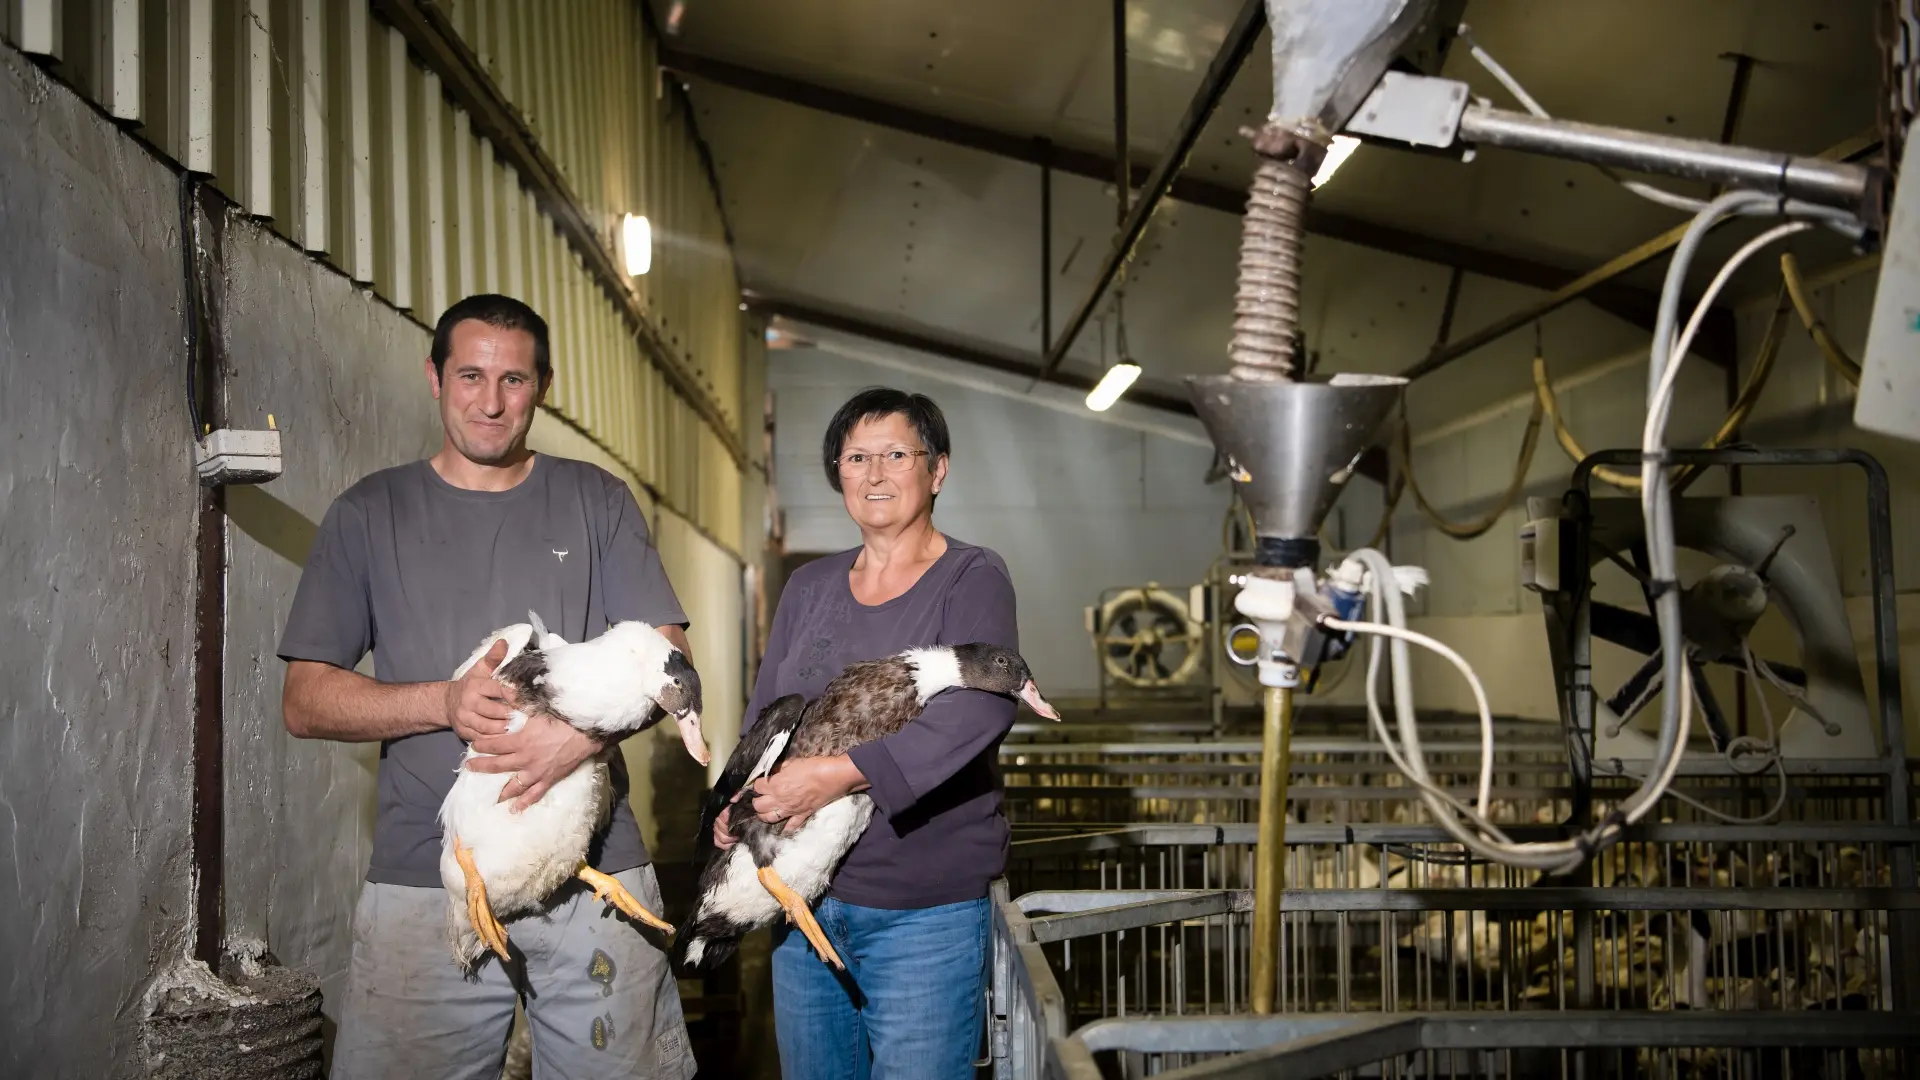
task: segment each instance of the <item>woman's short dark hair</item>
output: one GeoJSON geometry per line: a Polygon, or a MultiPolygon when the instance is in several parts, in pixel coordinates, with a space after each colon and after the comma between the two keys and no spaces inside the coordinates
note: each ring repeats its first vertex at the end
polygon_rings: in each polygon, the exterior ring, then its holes
{"type": "Polygon", "coordinates": [[[837,493],[843,490],[837,464],[842,448],[851,431],[862,422],[879,419],[896,414],[904,415],[928,451],[927,466],[930,472],[936,467],[937,460],[950,454],[951,445],[946,419],[937,404],[927,396],[885,387],[872,387],[858,392],[839,408],[827,426],[823,441],[823,465],[830,485],[837,493]]]}
{"type": "Polygon", "coordinates": [[[551,376],[548,324],[530,306],[519,300],[499,294],[475,294],[456,302],[442,314],[436,326],[430,355],[437,375],[444,377],[444,365],[450,354],[452,333],[457,324],[470,319],[480,321],[496,329],[525,331],[533,338],[537,378],[543,382],[551,376]]]}

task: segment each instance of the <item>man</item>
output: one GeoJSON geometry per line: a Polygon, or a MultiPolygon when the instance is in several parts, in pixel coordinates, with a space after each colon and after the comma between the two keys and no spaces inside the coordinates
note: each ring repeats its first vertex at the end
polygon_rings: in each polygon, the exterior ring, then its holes
{"type": "MultiPolygon", "coordinates": [[[[444,425],[444,444],[433,457],[370,474],[338,498],[324,516],[285,626],[279,654],[288,664],[282,710],[295,737],[382,742],[372,863],[354,915],[351,967],[334,1055],[334,1080],[498,1078],[518,993],[496,958],[465,977],[450,955],[437,814],[469,742],[484,755],[466,767],[514,774],[502,795],[524,808],[603,745],[551,716],[534,715],[518,733],[506,734],[511,694],[491,677],[505,643],[456,683],[447,677],[491,631],[538,612],[550,630],[574,642],[595,636],[620,619],[647,620],[685,651],[687,622],[629,488],[589,463],[531,453],[525,439],[552,379],[546,323],[524,303],[499,295],[476,295],[457,302],[439,319],[425,373],[444,425]],[[351,670],[372,651],[376,679],[351,670]]],[[[537,1075],[686,1079],[695,1070],[673,976],[656,942],[575,883],[557,893],[549,913],[510,924],[512,941],[524,958],[537,1075]]],[[[660,891],[628,804],[625,765],[613,756],[614,814],[588,853],[591,864],[611,874],[650,910],[661,911],[660,891]]]]}

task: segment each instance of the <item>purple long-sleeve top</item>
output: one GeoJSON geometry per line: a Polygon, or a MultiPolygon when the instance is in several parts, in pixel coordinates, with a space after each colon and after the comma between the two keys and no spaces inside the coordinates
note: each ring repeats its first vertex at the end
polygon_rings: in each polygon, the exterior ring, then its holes
{"type": "MultiPolygon", "coordinates": [[[[1011,698],[961,687],[935,696],[918,717],[894,735],[854,747],[848,755],[868,780],[876,813],[834,877],[829,894],[849,904],[890,909],[921,908],[981,898],[1005,866],[1011,832],[1002,813],[996,750],[1012,726],[1018,706],[1011,698]]],[[[848,578],[859,549],[819,558],[795,571],[784,587],[743,726],[743,734],[771,701],[796,692],[811,700],[849,663],[885,657],[909,648],[983,641],[1018,650],[1014,588],[1004,562],[994,551],[947,538],[948,548],[905,594],[878,605],[863,605],[853,598],[848,578]]]]}

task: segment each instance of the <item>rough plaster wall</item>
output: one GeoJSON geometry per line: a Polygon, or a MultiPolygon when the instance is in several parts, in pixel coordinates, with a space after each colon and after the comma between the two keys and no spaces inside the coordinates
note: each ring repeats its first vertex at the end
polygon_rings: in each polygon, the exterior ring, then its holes
{"type": "Polygon", "coordinates": [[[350,920],[370,851],[379,745],[293,739],[284,730],[280,705],[285,664],[274,654],[317,524],[336,495],[369,472],[423,456],[438,448],[442,434],[422,369],[430,338],[423,329],[263,228],[235,219],[226,229],[224,314],[230,423],[237,427],[264,426],[270,412],[282,434],[284,475],[267,485],[228,489],[231,558],[226,659],[226,912],[228,933],[265,940],[283,963],[310,971],[322,980],[324,1012],[337,1021],[351,950],[350,920]]]}
{"type": "Polygon", "coordinates": [[[1229,498],[1225,486],[1200,483],[1212,456],[1210,449],[910,373],[818,350],[790,350],[770,359],[769,384],[777,394],[776,470],[791,552],[844,550],[859,543],[858,532],[820,470],[820,437],[835,410],[857,390],[877,383],[928,394],[942,407],[951,431],[955,457],[934,518],[943,533],[997,550],[1009,566],[1017,592],[1022,651],[1050,696],[1097,691],[1098,676],[1082,613],[1107,588],[1157,582],[1182,586],[1201,580],[1219,549],[1220,525],[1229,498]]]}
{"type": "Polygon", "coordinates": [[[8,48],[0,47],[0,351],[7,385],[0,397],[0,521],[0,705],[0,1015],[0,1077],[113,1077],[131,1075],[144,991],[155,968],[187,953],[191,931],[190,838],[193,554],[196,503],[185,401],[176,181],[163,166],[8,48]]]}

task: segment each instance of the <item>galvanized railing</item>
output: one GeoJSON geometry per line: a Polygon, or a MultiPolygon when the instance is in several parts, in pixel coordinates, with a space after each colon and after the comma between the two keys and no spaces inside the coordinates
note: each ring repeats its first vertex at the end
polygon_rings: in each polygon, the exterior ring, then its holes
{"type": "MultiPolygon", "coordinates": [[[[1470,860],[1433,825],[1375,746],[1310,747],[1294,767],[1278,1017],[1246,1015],[1254,827],[1240,822],[1121,824],[1251,804],[1251,751],[1231,744],[1009,747],[1008,801],[1017,808],[1015,853],[1000,895],[995,992],[1023,986],[1026,1004],[995,1004],[1001,1044],[1029,1051],[999,1058],[997,1076],[1277,1075],[1456,1076],[1920,1076],[1920,1018],[1906,1012],[1896,925],[1920,912],[1920,893],[1892,888],[1890,851],[1920,841],[1912,825],[1882,823],[1884,776],[1829,775],[1834,764],[1809,766],[1793,776],[1785,810],[1772,825],[1724,825],[1677,803],[1665,823],[1640,825],[1575,880],[1555,881],[1470,860]],[[1059,997],[1059,1017],[1037,1003],[1059,997]]],[[[1556,837],[1574,802],[1557,746],[1539,743],[1498,764],[1502,820],[1542,822],[1512,829],[1518,839],[1556,837]]],[[[1752,816],[1774,803],[1778,778],[1718,775],[1710,764],[1683,778],[1682,790],[1724,812],[1752,816]]],[[[1436,742],[1428,748],[1451,783],[1468,786],[1478,747],[1436,742]]],[[[1596,814],[1625,789],[1603,781],[1592,791],[1596,814]]]]}

